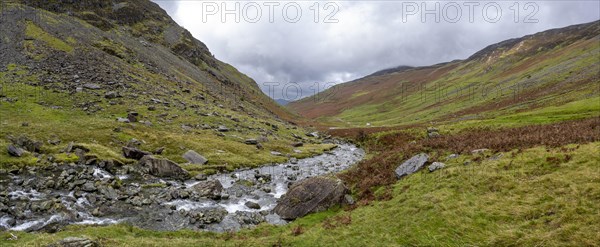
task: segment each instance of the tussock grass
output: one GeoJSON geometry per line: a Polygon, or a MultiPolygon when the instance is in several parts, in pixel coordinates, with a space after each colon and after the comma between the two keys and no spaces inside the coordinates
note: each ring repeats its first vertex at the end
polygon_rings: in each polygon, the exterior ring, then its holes
{"type": "Polygon", "coordinates": [[[584,120],[579,120],[547,125],[536,125],[514,128],[489,129],[484,127],[467,129],[457,134],[443,135],[438,138],[425,138],[424,131],[420,133],[412,129],[388,134],[376,135],[366,142],[366,149],[379,154],[372,158],[361,162],[347,172],[339,176],[351,184],[355,185],[355,189],[359,196],[366,199],[375,199],[374,191],[377,187],[389,185],[397,182],[393,170],[405,160],[416,154],[423,152],[429,153],[433,160],[444,161],[446,155],[453,153],[462,154],[467,154],[476,149],[489,149],[493,152],[509,151],[515,149],[529,148],[541,145],[555,147],[575,143],[586,143],[600,140],[600,118],[593,118],[584,120]]]}

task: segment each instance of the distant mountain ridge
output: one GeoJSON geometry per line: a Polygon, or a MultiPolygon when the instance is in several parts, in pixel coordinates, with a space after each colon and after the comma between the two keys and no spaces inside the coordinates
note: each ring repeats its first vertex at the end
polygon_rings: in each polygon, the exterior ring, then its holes
{"type": "Polygon", "coordinates": [[[353,81],[337,85],[319,94],[288,104],[289,108],[308,118],[317,119],[326,125],[341,126],[363,126],[367,123],[378,126],[421,123],[435,121],[450,121],[454,119],[478,119],[535,109],[598,97],[598,89],[594,85],[599,82],[598,76],[600,53],[599,41],[600,33],[600,21],[554,29],[493,44],[475,53],[467,59],[420,67],[401,66],[383,70],[353,81]]]}
{"type": "Polygon", "coordinates": [[[290,101],[283,99],[276,99],[275,101],[279,104],[283,106],[289,105],[288,104],[292,101],[290,101]]]}

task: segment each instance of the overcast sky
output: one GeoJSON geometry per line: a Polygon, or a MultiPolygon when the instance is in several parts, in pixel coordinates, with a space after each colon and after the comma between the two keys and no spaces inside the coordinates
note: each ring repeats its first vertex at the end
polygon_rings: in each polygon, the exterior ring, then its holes
{"type": "MultiPolygon", "coordinates": [[[[311,96],[315,91],[315,83],[319,84],[321,89],[332,82],[339,83],[353,80],[382,69],[403,65],[420,66],[466,58],[486,46],[500,41],[554,28],[594,21],[600,19],[600,1],[524,1],[515,6],[515,1],[482,2],[382,1],[352,1],[330,2],[324,1],[238,2],[239,9],[234,1],[168,1],[154,0],[172,16],[175,21],[188,30],[198,39],[205,43],[217,58],[234,66],[254,79],[265,92],[275,98],[281,98],[285,83],[298,83],[302,91],[302,97],[311,96]],[[267,82],[279,82],[281,86],[271,86],[274,92],[269,93],[267,82]],[[223,11],[223,7],[227,8],[230,12],[223,11]],[[296,14],[299,8],[302,15],[296,14]]],[[[287,98],[296,99],[300,97],[295,87],[291,86],[287,88],[287,98]]]]}

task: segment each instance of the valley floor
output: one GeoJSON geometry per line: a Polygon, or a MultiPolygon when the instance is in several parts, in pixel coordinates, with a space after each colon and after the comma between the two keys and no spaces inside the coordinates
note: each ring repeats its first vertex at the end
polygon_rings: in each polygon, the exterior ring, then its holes
{"type": "MultiPolygon", "coordinates": [[[[591,141],[576,140],[571,144],[553,143],[523,146],[498,152],[492,151],[479,154],[461,153],[457,158],[447,159],[446,153],[436,150],[428,150],[437,154],[434,158],[447,164],[444,169],[432,172],[425,169],[388,185],[384,183],[368,194],[355,184],[354,191],[360,199],[354,208],[335,209],[310,215],[280,227],[265,225],[235,233],[222,234],[190,231],[164,232],[147,231],[124,225],[99,227],[83,226],[73,226],[55,234],[39,233],[9,232],[1,234],[0,242],[2,246],[36,246],[49,244],[69,236],[86,237],[108,246],[325,246],[513,246],[593,246],[600,242],[600,186],[600,165],[598,134],[598,125],[596,119],[590,119],[591,123],[576,130],[591,134],[591,141]],[[14,234],[18,240],[8,240],[14,234]]],[[[559,130],[554,137],[546,132],[548,140],[561,139],[559,130]]],[[[364,163],[374,162],[372,157],[355,168],[364,168],[364,163]]],[[[372,152],[370,156],[385,155],[384,151],[372,152]]],[[[375,139],[382,142],[384,135],[375,139]]],[[[342,176],[353,174],[352,170],[342,176]]]]}

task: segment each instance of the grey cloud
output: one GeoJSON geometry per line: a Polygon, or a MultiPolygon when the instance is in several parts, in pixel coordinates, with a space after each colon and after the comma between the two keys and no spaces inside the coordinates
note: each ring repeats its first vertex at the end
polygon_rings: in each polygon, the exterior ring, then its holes
{"type": "MultiPolygon", "coordinates": [[[[206,24],[201,21],[202,7],[200,1],[156,1],[180,24],[189,30],[197,38],[206,43],[216,57],[235,66],[253,78],[266,91],[265,82],[296,82],[300,84],[306,97],[315,91],[309,87],[315,83],[340,82],[356,79],[382,69],[403,65],[420,66],[466,58],[475,52],[493,43],[553,28],[593,21],[600,19],[600,3],[596,1],[538,1],[539,11],[535,16],[539,23],[521,23],[527,12],[523,9],[525,2],[521,2],[520,23],[513,23],[513,13],[509,8],[514,2],[501,1],[502,17],[498,23],[489,23],[483,20],[481,7],[487,2],[481,2],[477,10],[474,23],[470,23],[466,14],[467,9],[463,7],[463,17],[459,23],[440,22],[436,23],[430,15],[424,24],[419,16],[409,16],[406,23],[402,22],[402,2],[390,1],[337,2],[341,9],[335,16],[340,23],[314,23],[309,8],[314,2],[302,1],[303,15],[299,23],[286,23],[278,14],[274,23],[269,23],[264,15],[259,23],[235,22],[231,19],[225,22],[213,17],[206,24]]],[[[275,98],[281,97],[281,87],[276,92],[275,98]]],[[[426,2],[431,8],[434,2],[426,2]]],[[[442,6],[447,2],[440,1],[442,6]]]]}

